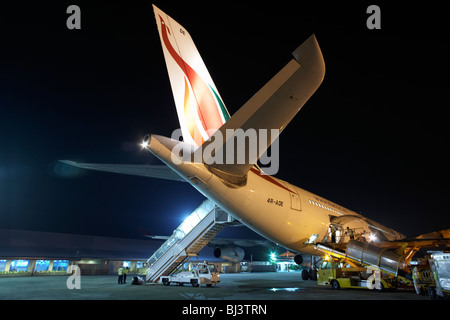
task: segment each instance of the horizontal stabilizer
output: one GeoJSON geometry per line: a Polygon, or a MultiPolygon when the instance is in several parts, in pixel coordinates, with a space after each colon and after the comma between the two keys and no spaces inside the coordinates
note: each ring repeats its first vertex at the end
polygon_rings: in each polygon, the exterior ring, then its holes
{"type": "MultiPolygon", "coordinates": [[[[246,162],[236,161],[230,164],[228,160],[208,165],[212,171],[226,180],[245,176],[248,171],[266,151],[284,129],[322,83],[325,73],[325,66],[322,54],[315,36],[313,35],[293,52],[293,59],[246,103],[207,141],[195,153],[201,152],[216,140],[217,135],[224,137],[221,151],[220,149],[214,153],[223,155],[223,159],[228,159],[227,152],[233,151],[233,156],[237,155],[239,150],[228,150],[227,143],[231,143],[236,149],[235,136],[227,135],[228,130],[254,130],[258,135],[258,153],[249,152],[249,146],[246,150],[246,162]],[[277,129],[279,134],[272,134],[271,129],[277,129]],[[259,137],[263,131],[271,134],[259,137]]],[[[208,163],[208,158],[203,161],[208,163]]]]}
{"type": "Polygon", "coordinates": [[[183,178],[167,166],[163,165],[141,165],[119,164],[103,164],[81,163],[76,162],[68,160],[60,160],[62,163],[80,168],[92,170],[108,172],[147,177],[158,178],[162,179],[179,181],[186,182],[183,178]]]}

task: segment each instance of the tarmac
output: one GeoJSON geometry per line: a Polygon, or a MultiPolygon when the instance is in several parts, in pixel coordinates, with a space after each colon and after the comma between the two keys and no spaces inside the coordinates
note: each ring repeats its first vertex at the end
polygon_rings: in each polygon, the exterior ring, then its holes
{"type": "Polygon", "coordinates": [[[425,296],[417,295],[414,290],[401,290],[382,292],[365,289],[347,289],[333,290],[327,286],[320,286],[314,281],[301,279],[300,273],[294,272],[278,273],[270,272],[266,273],[220,274],[221,281],[219,285],[211,287],[202,286],[198,287],[173,285],[165,286],[157,284],[131,285],[133,275],[129,275],[126,284],[117,284],[117,276],[80,276],[79,289],[69,289],[67,283],[70,282],[69,275],[47,276],[0,277],[0,299],[5,300],[240,300],[379,300],[430,300],[425,296]]]}
{"type": "Polygon", "coordinates": [[[76,283],[70,280],[70,275],[42,276],[0,277],[0,307],[4,310],[14,310],[25,317],[60,309],[66,315],[89,315],[89,318],[108,315],[114,317],[121,315],[136,317],[174,319],[197,318],[232,319],[278,319],[282,317],[303,316],[311,315],[311,311],[316,315],[332,315],[345,316],[349,310],[357,311],[359,315],[383,315],[387,313],[391,316],[414,317],[417,310],[447,310],[448,300],[435,301],[417,294],[412,290],[402,290],[379,292],[366,289],[347,289],[333,290],[329,287],[317,285],[316,281],[302,280],[299,272],[281,273],[260,273],[220,274],[221,281],[219,285],[211,287],[203,286],[199,287],[155,284],[131,285],[133,275],[129,274],[126,284],[117,284],[118,276],[79,276],[79,288],[68,289],[76,283]]]}

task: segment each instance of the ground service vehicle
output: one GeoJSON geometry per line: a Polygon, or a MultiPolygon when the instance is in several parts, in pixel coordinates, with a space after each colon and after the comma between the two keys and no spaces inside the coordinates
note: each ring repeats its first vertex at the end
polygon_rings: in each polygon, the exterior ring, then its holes
{"type": "Polygon", "coordinates": [[[202,285],[202,284],[206,284],[208,287],[220,283],[219,274],[214,264],[200,263],[191,263],[188,271],[181,271],[168,276],[160,276],[160,282],[167,286],[173,283],[180,284],[178,285],[190,284],[194,287],[198,287],[202,285]]]}
{"type": "Polygon", "coordinates": [[[378,281],[376,282],[377,277],[373,273],[373,269],[361,266],[357,267],[353,267],[346,263],[336,259],[337,260],[324,260],[318,272],[317,284],[322,285],[331,285],[332,289],[349,288],[360,288],[381,290],[395,288],[397,287],[398,280],[396,277],[386,278],[378,277],[378,281]]]}
{"type": "Polygon", "coordinates": [[[435,252],[430,256],[428,256],[423,259],[419,260],[413,270],[413,276],[414,286],[417,294],[428,294],[431,299],[433,299],[437,296],[442,297],[446,297],[450,295],[450,252],[435,252]]]}
{"type": "Polygon", "coordinates": [[[319,285],[331,285],[334,289],[338,289],[342,287],[349,288],[362,288],[382,290],[385,289],[394,289],[399,286],[406,287],[412,287],[412,282],[407,278],[404,270],[406,266],[403,255],[385,248],[377,247],[366,242],[351,240],[345,246],[344,250],[336,250],[322,244],[317,244],[318,249],[326,253],[326,259],[322,262],[321,267],[318,272],[318,276],[317,280],[319,285]]]}

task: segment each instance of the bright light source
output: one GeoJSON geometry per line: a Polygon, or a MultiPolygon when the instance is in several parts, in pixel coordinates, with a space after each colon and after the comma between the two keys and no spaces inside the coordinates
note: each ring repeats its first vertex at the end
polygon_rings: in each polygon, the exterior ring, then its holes
{"type": "Polygon", "coordinates": [[[313,244],[315,243],[319,236],[319,234],[312,234],[306,243],[313,244]]]}
{"type": "Polygon", "coordinates": [[[375,242],[377,239],[376,235],[374,234],[370,234],[369,237],[369,242],[375,242]]]}
{"type": "Polygon", "coordinates": [[[146,136],[145,134],[143,141],[140,145],[141,145],[142,149],[147,148],[150,142],[150,139],[151,137],[148,133],[146,136]]]}
{"type": "Polygon", "coordinates": [[[148,146],[148,141],[144,141],[140,144],[143,150],[145,148],[148,146]]]}
{"type": "Polygon", "coordinates": [[[273,263],[276,262],[277,258],[277,254],[274,252],[270,252],[269,255],[269,261],[273,263]]]}

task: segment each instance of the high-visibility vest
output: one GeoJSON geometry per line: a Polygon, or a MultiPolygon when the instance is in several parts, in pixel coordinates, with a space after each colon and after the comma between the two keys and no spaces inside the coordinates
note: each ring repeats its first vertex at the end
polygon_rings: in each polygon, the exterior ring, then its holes
{"type": "Polygon", "coordinates": [[[118,275],[122,275],[123,273],[123,269],[121,266],[118,270],[118,275]]]}

